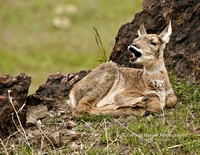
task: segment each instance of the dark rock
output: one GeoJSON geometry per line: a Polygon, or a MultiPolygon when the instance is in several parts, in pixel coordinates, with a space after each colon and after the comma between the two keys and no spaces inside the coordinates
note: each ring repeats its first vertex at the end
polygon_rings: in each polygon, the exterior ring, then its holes
{"type": "Polygon", "coordinates": [[[192,83],[200,84],[200,34],[199,36],[200,28],[200,1],[192,0],[176,0],[178,1],[170,0],[161,1],[155,0],[150,1],[144,0],[143,5],[143,11],[136,13],[135,17],[132,22],[122,25],[119,30],[113,50],[109,59],[121,65],[129,67],[139,67],[133,65],[129,63],[129,53],[127,52],[127,48],[137,36],[137,31],[139,27],[140,23],[144,22],[146,28],[148,33],[154,33],[159,34],[165,27],[171,18],[173,33],[169,43],[165,49],[164,53],[165,61],[168,71],[173,69],[173,70],[177,75],[178,79],[184,80],[188,80],[192,83]]]}
{"type": "Polygon", "coordinates": [[[41,104],[46,104],[49,110],[55,107],[59,103],[64,103],[68,97],[69,92],[74,84],[81,80],[81,79],[87,75],[90,71],[86,72],[87,71],[81,71],[78,73],[73,73],[69,74],[57,73],[49,76],[45,84],[40,85],[37,91],[33,94],[27,97],[27,105],[31,106],[41,104]]]}
{"type": "MultiPolygon", "coordinates": [[[[10,102],[8,96],[8,90],[10,90],[10,96],[12,97],[12,101],[16,110],[17,110],[22,107],[23,104],[25,103],[28,92],[29,87],[31,82],[31,77],[26,76],[24,73],[20,73],[15,77],[12,76],[8,74],[9,75],[4,75],[0,77],[0,135],[4,134],[4,135],[8,134],[14,130],[15,130],[15,127],[13,123],[11,115],[15,112],[14,111],[13,107],[10,102]]],[[[25,119],[24,114],[23,112],[18,114],[22,116],[20,119],[23,125],[25,123],[25,119]]]]}

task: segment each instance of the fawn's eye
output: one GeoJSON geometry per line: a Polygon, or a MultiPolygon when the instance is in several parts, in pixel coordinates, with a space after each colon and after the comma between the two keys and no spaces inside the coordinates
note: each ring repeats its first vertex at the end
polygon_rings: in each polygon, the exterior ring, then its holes
{"type": "Polygon", "coordinates": [[[154,46],[158,45],[157,44],[156,42],[151,42],[150,44],[154,46]]]}

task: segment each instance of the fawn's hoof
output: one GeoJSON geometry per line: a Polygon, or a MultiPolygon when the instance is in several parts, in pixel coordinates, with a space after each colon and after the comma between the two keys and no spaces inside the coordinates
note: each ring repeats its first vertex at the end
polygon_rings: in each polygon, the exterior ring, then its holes
{"type": "Polygon", "coordinates": [[[145,117],[149,115],[151,114],[149,113],[151,112],[147,111],[142,115],[145,117]]]}
{"type": "Polygon", "coordinates": [[[146,103],[150,100],[149,99],[148,97],[144,97],[141,101],[145,103],[146,103]]]}

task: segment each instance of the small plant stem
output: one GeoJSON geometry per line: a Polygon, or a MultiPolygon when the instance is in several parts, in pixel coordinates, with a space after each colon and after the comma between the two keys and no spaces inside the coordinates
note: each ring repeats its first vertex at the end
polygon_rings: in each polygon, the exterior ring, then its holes
{"type": "Polygon", "coordinates": [[[88,151],[93,147],[96,142],[100,139],[101,135],[91,144],[91,145],[85,152],[86,155],[88,151]]]}
{"type": "MultiPolygon", "coordinates": [[[[95,140],[94,144],[93,142],[92,144],[85,152],[85,154],[88,152],[99,139],[101,136],[100,134],[99,137],[95,140]]],[[[96,132],[96,130],[95,130],[86,122],[82,119],[81,121],[83,121],[87,126],[93,130],[93,131],[92,136],[94,132],[95,134],[96,132]]],[[[97,128],[101,128],[99,127],[103,126],[103,123],[101,123],[101,125],[97,128]]]]}
{"type": "Polygon", "coordinates": [[[108,139],[108,135],[107,131],[106,122],[104,118],[105,128],[105,133],[107,145],[106,149],[107,147],[107,153],[108,155],[109,148],[108,139]]]}
{"type": "Polygon", "coordinates": [[[0,141],[7,155],[9,155],[9,154],[1,138],[0,137],[0,141]]]}
{"type": "Polygon", "coordinates": [[[83,120],[82,120],[89,128],[93,130],[93,132],[96,132],[88,123],[83,120]]]}
{"type": "Polygon", "coordinates": [[[170,132],[167,133],[170,134],[171,134],[176,126],[177,125],[173,126],[173,127],[170,132]]]}
{"type": "Polygon", "coordinates": [[[12,120],[14,124],[18,131],[18,133],[19,131],[21,135],[24,136],[24,135],[20,128],[19,129],[14,119],[14,114],[12,112],[11,116],[12,114],[12,120]]]}
{"type": "MultiPolygon", "coordinates": [[[[27,145],[28,145],[32,152],[33,154],[33,151],[31,147],[27,137],[26,134],[26,133],[22,125],[17,111],[16,110],[16,109],[13,103],[12,97],[10,96],[11,90],[8,90],[8,98],[14,110],[19,123],[20,127],[23,132],[23,136],[25,137],[27,145]]],[[[18,128],[17,125],[16,127],[18,128]]]]}
{"type": "Polygon", "coordinates": [[[161,154],[162,154],[161,150],[157,142],[155,142],[156,146],[157,146],[158,150],[160,153],[161,154]]]}
{"type": "Polygon", "coordinates": [[[171,149],[183,146],[184,145],[188,145],[197,141],[197,140],[183,144],[175,145],[167,148],[168,150],[171,149]]]}
{"type": "Polygon", "coordinates": [[[45,138],[49,141],[52,146],[54,150],[55,151],[56,151],[55,147],[53,143],[45,133],[43,132],[39,123],[37,123],[37,126],[41,133],[42,136],[43,134],[45,138]]]}
{"type": "Polygon", "coordinates": [[[4,138],[3,142],[7,141],[6,143],[6,147],[10,138],[11,137],[20,132],[19,130],[15,132],[10,135],[5,139],[4,138]]]}
{"type": "Polygon", "coordinates": [[[138,148],[139,152],[143,155],[145,154],[140,150],[142,149],[138,148]]]}
{"type": "Polygon", "coordinates": [[[186,108],[192,117],[194,119],[196,118],[194,116],[188,108],[187,106],[186,108]]]}
{"type": "Polygon", "coordinates": [[[107,62],[108,60],[106,54],[105,48],[104,47],[100,36],[96,28],[94,26],[93,28],[95,32],[95,38],[97,45],[99,49],[99,57],[101,58],[97,59],[95,59],[101,63],[107,62]]]}
{"type": "Polygon", "coordinates": [[[41,140],[40,153],[42,155],[43,153],[42,152],[44,140],[44,137],[41,133],[41,140]]]}

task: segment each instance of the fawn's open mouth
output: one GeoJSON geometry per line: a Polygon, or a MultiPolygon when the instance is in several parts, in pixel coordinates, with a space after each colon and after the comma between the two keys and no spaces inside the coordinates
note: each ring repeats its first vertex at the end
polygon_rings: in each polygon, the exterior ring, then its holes
{"type": "Polygon", "coordinates": [[[131,52],[133,57],[130,58],[130,62],[134,62],[140,57],[141,57],[142,54],[141,53],[136,47],[130,45],[128,48],[129,52],[131,52]]]}

